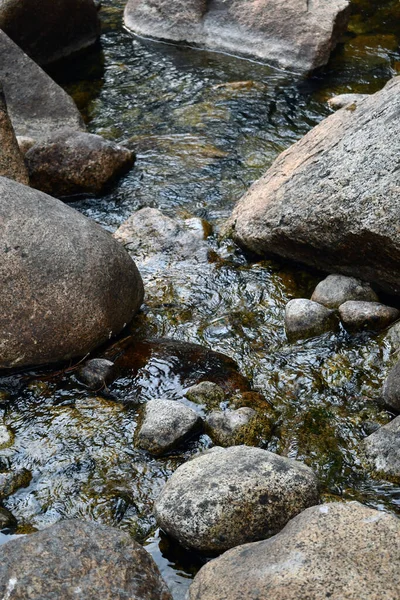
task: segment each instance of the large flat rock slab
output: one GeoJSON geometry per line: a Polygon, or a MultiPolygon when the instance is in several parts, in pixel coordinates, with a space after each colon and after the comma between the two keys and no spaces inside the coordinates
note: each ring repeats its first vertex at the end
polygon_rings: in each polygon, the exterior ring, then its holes
{"type": "Polygon", "coordinates": [[[297,261],[332,272],[356,276],[375,283],[389,293],[400,294],[400,238],[399,215],[400,173],[398,166],[400,150],[400,76],[389,81],[383,90],[353,105],[343,108],[323,121],[303,138],[279,156],[263,178],[257,181],[242,198],[235,208],[229,224],[232,236],[239,244],[261,255],[274,255],[297,261]]]}
{"type": "Polygon", "coordinates": [[[194,43],[210,49],[257,57],[282,67],[300,72],[308,72],[327,63],[331,52],[340,36],[345,30],[349,13],[349,0],[317,0],[300,2],[296,0],[259,0],[255,3],[244,0],[146,0],[129,0],[125,10],[124,20],[127,27],[138,34],[164,39],[194,43]]]}

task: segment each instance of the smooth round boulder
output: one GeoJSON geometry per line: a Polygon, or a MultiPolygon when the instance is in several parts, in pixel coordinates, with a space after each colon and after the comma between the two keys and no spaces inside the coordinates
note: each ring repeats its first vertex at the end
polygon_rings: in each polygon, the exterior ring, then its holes
{"type": "Polygon", "coordinates": [[[380,330],[388,326],[400,316],[400,312],[396,309],[376,302],[352,301],[347,301],[339,307],[340,318],[345,328],[351,331],[364,330],[371,330],[375,331],[380,330]]]}
{"type": "Polygon", "coordinates": [[[179,467],[166,484],[155,504],[155,516],[160,527],[184,546],[207,554],[220,552],[243,543],[263,539],[278,532],[294,516],[306,508],[319,502],[318,481],[312,470],[303,464],[258,448],[245,446],[236,446],[226,449],[218,448],[203,453],[179,467]]]}
{"type": "Polygon", "coordinates": [[[337,308],[347,301],[352,300],[374,302],[378,302],[378,297],[371,287],[370,284],[359,279],[342,275],[332,274],[327,277],[317,285],[311,297],[312,301],[317,302],[329,308],[337,308]]]}
{"type": "Polygon", "coordinates": [[[309,508],[291,520],[279,534],[267,540],[237,547],[208,563],[199,571],[189,589],[188,600],[323,600],[395,600],[399,597],[400,581],[400,521],[396,516],[368,508],[356,502],[326,504],[309,508]]]}
{"type": "Polygon", "coordinates": [[[383,387],[383,399],[386,405],[400,414],[400,361],[398,361],[392,368],[389,372],[385,380],[383,387]]]}
{"type": "Polygon", "coordinates": [[[399,483],[400,483],[400,416],[399,416],[386,425],[382,426],[362,441],[361,448],[368,465],[372,470],[374,475],[399,483]]]}
{"type": "Polygon", "coordinates": [[[73,520],[66,520],[34,534],[12,538],[9,542],[0,546],[0,597],[16,600],[114,600],[173,600],[152,558],[128,533],[98,524],[73,520]]]}
{"type": "Polygon", "coordinates": [[[20,367],[57,362],[84,355],[122,330],[131,320],[139,308],[143,298],[143,287],[140,275],[134,263],[122,246],[116,242],[108,232],[67,205],[38,191],[0,176],[0,220],[3,230],[0,248],[1,255],[0,266],[0,368],[20,367]]]}
{"type": "Polygon", "coordinates": [[[318,336],[329,331],[333,331],[337,330],[339,322],[337,312],[327,308],[316,302],[306,299],[293,299],[286,304],[285,313],[285,329],[288,339],[292,341],[318,336]]]}

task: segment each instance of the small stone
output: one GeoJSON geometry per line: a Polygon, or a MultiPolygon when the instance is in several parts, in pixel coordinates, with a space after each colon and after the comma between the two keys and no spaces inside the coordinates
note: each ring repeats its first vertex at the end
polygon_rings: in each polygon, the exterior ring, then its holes
{"type": "Polygon", "coordinates": [[[306,299],[293,299],[286,305],[285,314],[285,328],[288,339],[294,341],[311,337],[318,336],[329,331],[333,331],[337,330],[339,321],[336,311],[329,309],[316,302],[306,299]]]}
{"type": "Polygon", "coordinates": [[[352,300],[374,302],[379,300],[376,294],[371,287],[369,283],[363,281],[355,278],[342,275],[334,275],[329,276],[317,285],[312,295],[311,300],[319,303],[329,308],[337,308],[347,301],[352,300]]]}
{"type": "Polygon", "coordinates": [[[24,468],[20,470],[12,472],[0,473],[0,501],[15,493],[19,488],[23,487],[27,487],[30,483],[32,476],[31,472],[24,468]]]}
{"type": "Polygon", "coordinates": [[[14,532],[17,526],[17,521],[10,511],[3,507],[0,507],[0,531],[3,532],[5,531],[10,532],[14,532]]]}
{"type": "Polygon", "coordinates": [[[77,373],[78,380],[89,388],[89,389],[98,391],[106,387],[106,384],[110,382],[114,373],[114,364],[112,361],[105,359],[97,358],[86,361],[77,373]]]}
{"type": "Polygon", "coordinates": [[[348,93],[346,94],[342,94],[335,96],[331,98],[327,101],[328,104],[331,108],[336,110],[360,101],[369,96],[369,94],[348,93]]]}
{"type": "Polygon", "coordinates": [[[203,381],[187,389],[185,393],[186,398],[197,404],[203,405],[209,409],[212,408],[218,408],[225,398],[224,390],[218,385],[210,381],[203,381]]]}
{"type": "Polygon", "coordinates": [[[385,478],[400,484],[400,416],[399,416],[386,425],[381,427],[362,441],[361,447],[369,465],[376,476],[385,478]]]}
{"type": "Polygon", "coordinates": [[[400,413],[400,361],[398,361],[392,368],[389,372],[383,386],[383,398],[386,405],[395,411],[400,413]]]}
{"type": "Polygon", "coordinates": [[[145,407],[144,412],[143,420],[136,436],[136,446],[156,456],[166,453],[177,445],[190,437],[201,428],[202,420],[198,414],[190,408],[176,401],[159,399],[148,401],[145,407]]]}
{"type": "Polygon", "coordinates": [[[272,426],[272,422],[263,417],[250,407],[241,407],[236,410],[215,411],[209,414],[206,420],[206,431],[214,443],[223,447],[244,444],[251,446],[255,446],[261,443],[270,437],[272,426]]]}
{"type": "Polygon", "coordinates": [[[339,306],[339,314],[344,326],[349,330],[379,330],[388,326],[400,316],[400,312],[396,309],[376,302],[352,301],[348,301],[339,306]]]}

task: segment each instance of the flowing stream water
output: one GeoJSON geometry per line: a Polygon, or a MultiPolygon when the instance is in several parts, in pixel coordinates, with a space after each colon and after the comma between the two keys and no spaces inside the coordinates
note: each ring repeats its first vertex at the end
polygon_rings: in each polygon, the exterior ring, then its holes
{"type": "MultiPolygon", "coordinates": [[[[155,301],[150,297],[131,327],[132,332],[196,343],[231,356],[255,389],[260,391],[279,414],[273,436],[260,444],[278,453],[307,462],[319,474],[324,500],[358,500],[370,506],[400,514],[400,489],[395,484],[372,478],[360,462],[359,442],[379,424],[387,423],[391,417],[378,402],[384,378],[395,354],[386,334],[351,334],[341,331],[289,345],[283,327],[284,306],[293,297],[308,297],[323,275],[274,261],[251,262],[230,241],[219,241],[218,231],[245,189],[266,171],[276,156],[330,113],[326,99],[341,92],[377,92],[400,68],[400,10],[398,1],[353,1],[350,27],[327,67],[307,79],[259,63],[221,54],[136,38],[122,27],[123,0],[103,0],[101,44],[80,57],[59,66],[51,73],[75,99],[91,131],[135,149],[137,156],[135,167],[102,198],[79,198],[73,206],[112,231],[141,206],[155,207],[172,217],[199,217],[210,223],[210,264],[180,280],[155,301]]],[[[156,530],[151,505],[168,477],[184,460],[212,444],[206,434],[165,458],[154,459],[134,447],[133,438],[141,403],[152,397],[181,398],[179,378],[170,376],[168,361],[159,361],[140,379],[124,376],[113,383],[112,391],[119,398],[90,394],[68,369],[7,375],[0,378],[0,416],[12,433],[12,440],[0,447],[0,471],[26,469],[31,473],[24,485],[3,503],[17,517],[19,534],[36,530],[62,519],[77,517],[126,529],[152,553],[177,600],[184,597],[187,586],[204,559],[186,551],[156,530]]]]}

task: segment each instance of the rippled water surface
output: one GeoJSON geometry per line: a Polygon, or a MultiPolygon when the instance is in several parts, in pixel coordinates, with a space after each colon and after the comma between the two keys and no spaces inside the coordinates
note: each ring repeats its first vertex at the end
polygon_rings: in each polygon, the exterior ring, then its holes
{"type": "MultiPolygon", "coordinates": [[[[357,499],[374,507],[400,513],[400,490],[395,485],[371,478],[360,463],[358,445],[376,424],[386,423],[391,417],[377,402],[385,374],[393,359],[393,349],[384,335],[349,335],[345,331],[289,345],[283,329],[284,304],[293,297],[309,297],[321,275],[271,261],[251,262],[228,241],[218,242],[218,231],[236,201],[281,152],[329,114],[325,99],[342,92],[375,92],[400,69],[399,38],[400,11],[397,2],[354,2],[350,30],[335,52],[328,67],[308,80],[253,62],[229,56],[139,39],[122,28],[122,0],[103,0],[101,46],[53,73],[75,99],[87,121],[89,130],[136,149],[137,165],[104,198],[82,198],[73,205],[112,231],[133,212],[144,205],[158,208],[173,218],[200,217],[211,224],[208,261],[163,273],[161,265],[156,280],[161,293],[147,296],[145,307],[131,327],[136,337],[166,337],[199,344],[232,357],[255,390],[261,391],[278,416],[272,439],[264,440],[264,447],[304,461],[318,471],[325,499],[357,499]]],[[[178,371],[172,369],[167,357],[151,361],[144,370],[122,374],[111,386],[110,395],[92,396],[76,381],[73,369],[16,375],[0,379],[0,415],[13,434],[12,442],[0,450],[0,469],[26,468],[32,472],[32,480],[3,503],[18,519],[20,533],[43,527],[62,518],[81,517],[127,529],[152,552],[177,598],[183,598],[188,582],[202,562],[156,532],[151,504],[174,469],[191,455],[212,444],[206,435],[166,458],[154,459],[134,448],[133,438],[140,405],[153,396],[180,398],[186,385],[178,371]]],[[[150,286],[154,272],[143,273],[150,286]]]]}

